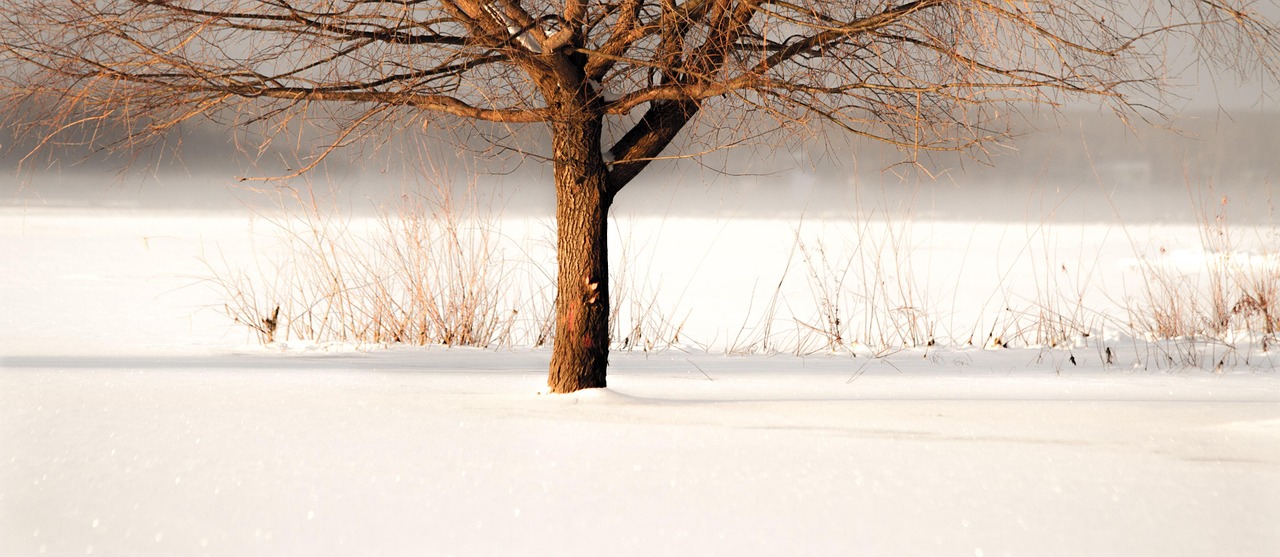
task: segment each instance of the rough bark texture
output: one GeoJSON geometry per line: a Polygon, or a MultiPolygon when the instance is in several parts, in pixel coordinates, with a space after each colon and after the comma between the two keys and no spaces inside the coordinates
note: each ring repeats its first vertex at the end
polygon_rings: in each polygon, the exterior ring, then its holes
{"type": "Polygon", "coordinates": [[[553,124],[557,209],[558,295],[556,303],[556,332],[548,382],[551,392],[565,393],[587,388],[602,388],[606,386],[606,372],[609,347],[609,312],[607,230],[607,215],[613,198],[608,188],[608,173],[600,151],[601,119],[585,117],[583,119],[553,124]]]}

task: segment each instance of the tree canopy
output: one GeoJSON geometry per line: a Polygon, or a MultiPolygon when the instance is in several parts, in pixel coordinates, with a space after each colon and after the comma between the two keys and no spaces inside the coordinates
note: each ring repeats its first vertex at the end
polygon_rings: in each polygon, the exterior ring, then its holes
{"type": "Polygon", "coordinates": [[[966,150],[1000,138],[1007,129],[1002,119],[1028,103],[1055,105],[1085,96],[1125,113],[1153,98],[1182,65],[1202,60],[1248,73],[1273,69],[1279,33],[1253,2],[1196,0],[1125,3],[1094,0],[804,0],[337,0],[315,1],[277,0],[11,0],[0,12],[0,47],[8,100],[57,99],[43,110],[9,115],[13,125],[39,127],[45,134],[110,124],[128,130],[131,140],[157,137],[181,122],[207,116],[237,124],[279,125],[322,104],[341,129],[332,143],[346,143],[383,124],[425,124],[446,117],[520,124],[572,119],[587,111],[602,116],[611,187],[620,188],[657,156],[701,109],[712,112],[702,125],[725,144],[770,126],[809,130],[821,124],[915,150],[966,150]],[[581,88],[591,98],[565,107],[551,91],[581,88]],[[744,125],[740,111],[751,111],[752,125],[744,125]]]}
{"type": "Polygon", "coordinates": [[[556,331],[548,385],[557,392],[604,386],[609,346],[607,217],[616,194],[679,138],[702,143],[695,153],[731,145],[769,129],[821,133],[834,130],[900,146],[910,158],[925,150],[976,152],[1008,135],[1008,118],[1029,106],[1054,106],[1079,99],[1110,107],[1123,117],[1160,106],[1160,95],[1184,68],[1198,63],[1274,78],[1280,43],[1273,3],[1233,0],[623,0],[11,0],[0,5],[0,117],[39,147],[67,142],[127,150],[138,143],[159,138],[185,121],[208,118],[238,127],[260,125],[264,143],[296,122],[335,122],[326,148],[298,170],[303,173],[336,149],[394,126],[455,126],[468,121],[510,126],[543,125],[552,135],[547,158],[554,166],[558,253],[556,331]]]}

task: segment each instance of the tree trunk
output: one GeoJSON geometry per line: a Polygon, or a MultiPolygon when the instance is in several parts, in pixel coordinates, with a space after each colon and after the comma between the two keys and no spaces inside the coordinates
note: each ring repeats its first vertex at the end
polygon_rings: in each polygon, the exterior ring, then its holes
{"type": "Polygon", "coordinates": [[[556,327],[548,383],[551,392],[566,393],[588,388],[606,387],[606,372],[609,348],[609,286],[607,240],[607,218],[613,195],[608,190],[608,171],[600,152],[601,118],[584,117],[552,124],[557,214],[558,293],[556,301],[556,327]]]}

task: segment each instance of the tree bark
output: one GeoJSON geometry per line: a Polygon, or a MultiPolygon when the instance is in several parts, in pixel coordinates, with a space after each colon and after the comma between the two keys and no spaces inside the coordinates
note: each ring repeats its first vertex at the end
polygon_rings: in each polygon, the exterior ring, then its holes
{"type": "Polygon", "coordinates": [[[607,240],[607,217],[613,196],[609,188],[608,170],[601,154],[601,117],[584,115],[569,121],[552,123],[557,215],[558,294],[556,304],[556,327],[548,383],[551,392],[566,393],[588,388],[605,388],[609,346],[609,286],[607,240]]]}

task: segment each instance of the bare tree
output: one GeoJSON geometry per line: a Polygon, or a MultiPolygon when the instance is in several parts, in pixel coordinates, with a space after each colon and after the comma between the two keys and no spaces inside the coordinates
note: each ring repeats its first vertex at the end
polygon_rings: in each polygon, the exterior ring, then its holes
{"type": "Polygon", "coordinates": [[[339,127],[313,165],[333,150],[388,126],[461,125],[468,120],[549,127],[557,206],[559,276],[554,348],[548,384],[557,393],[605,385],[609,341],[606,218],[614,196],[676,140],[695,151],[718,147],[772,128],[815,133],[841,131],[899,145],[910,161],[920,152],[944,150],[975,152],[1007,135],[1008,117],[1022,109],[1085,100],[1108,106],[1123,118],[1156,106],[1178,61],[1212,63],[1246,73],[1272,70],[1280,31],[1247,0],[604,0],[11,0],[0,4],[0,49],[3,53],[4,103],[11,124],[45,147],[68,141],[98,142],[104,129],[124,132],[103,147],[123,149],[163,136],[184,121],[200,118],[280,130],[296,120],[326,119],[339,127]]]}

